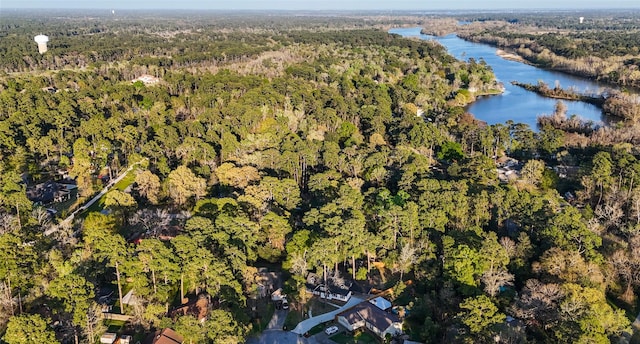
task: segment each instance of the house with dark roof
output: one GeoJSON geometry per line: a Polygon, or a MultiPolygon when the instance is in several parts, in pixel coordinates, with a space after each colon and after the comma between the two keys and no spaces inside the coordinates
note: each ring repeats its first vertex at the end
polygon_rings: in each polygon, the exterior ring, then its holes
{"type": "Polygon", "coordinates": [[[69,199],[70,194],[70,190],[64,184],[60,184],[52,181],[49,181],[44,183],[38,184],[32,187],[28,188],[26,192],[28,199],[35,203],[43,205],[48,204],[55,202],[63,202],[69,199]]]}
{"type": "Polygon", "coordinates": [[[326,280],[326,284],[322,281],[321,277],[311,273],[307,277],[306,288],[307,292],[312,293],[312,294],[328,300],[338,300],[346,302],[351,298],[352,293],[351,288],[353,284],[350,282],[340,279],[329,278],[326,280]],[[336,281],[340,281],[337,284],[336,281]]]}
{"type": "Polygon", "coordinates": [[[342,325],[350,331],[354,331],[362,328],[366,328],[383,340],[387,334],[394,336],[402,333],[402,323],[399,317],[395,314],[384,311],[374,304],[365,301],[358,304],[351,308],[336,315],[336,320],[342,325]]]}

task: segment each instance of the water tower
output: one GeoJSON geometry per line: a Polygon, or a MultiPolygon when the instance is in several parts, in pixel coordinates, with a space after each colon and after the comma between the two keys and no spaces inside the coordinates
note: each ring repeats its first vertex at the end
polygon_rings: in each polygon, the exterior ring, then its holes
{"type": "Polygon", "coordinates": [[[584,17],[579,17],[579,23],[582,24],[583,24],[584,20],[584,17]]]}
{"type": "Polygon", "coordinates": [[[41,54],[45,53],[47,50],[47,43],[49,40],[48,36],[44,35],[38,35],[34,37],[34,41],[37,43],[39,52],[41,54]]]}

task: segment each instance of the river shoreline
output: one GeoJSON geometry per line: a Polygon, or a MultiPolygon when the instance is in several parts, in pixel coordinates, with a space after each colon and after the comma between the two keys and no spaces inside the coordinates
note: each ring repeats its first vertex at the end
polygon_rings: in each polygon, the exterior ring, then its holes
{"type": "Polygon", "coordinates": [[[521,56],[515,53],[508,52],[502,49],[497,48],[499,49],[496,50],[496,55],[504,59],[517,62],[528,64],[530,64],[530,62],[525,59],[521,56]]]}
{"type": "MultiPolygon", "coordinates": [[[[463,60],[473,59],[488,64],[492,69],[496,78],[505,88],[504,92],[496,95],[478,96],[472,103],[465,106],[466,111],[472,113],[476,119],[483,121],[490,125],[510,121],[528,124],[534,131],[537,126],[537,118],[542,115],[554,113],[557,99],[548,98],[536,93],[511,84],[511,80],[534,85],[541,81],[549,85],[560,85],[589,95],[603,89],[607,86],[594,80],[577,77],[566,73],[540,68],[518,58],[516,54],[508,49],[500,51],[495,47],[485,44],[466,41],[454,34],[439,36],[425,35],[420,32],[422,28],[413,28],[395,28],[389,31],[406,37],[414,37],[429,40],[433,40],[444,46],[453,57],[463,60]]],[[[615,118],[604,115],[602,109],[590,103],[579,101],[566,101],[567,114],[576,114],[581,118],[604,126],[615,118]]]]}

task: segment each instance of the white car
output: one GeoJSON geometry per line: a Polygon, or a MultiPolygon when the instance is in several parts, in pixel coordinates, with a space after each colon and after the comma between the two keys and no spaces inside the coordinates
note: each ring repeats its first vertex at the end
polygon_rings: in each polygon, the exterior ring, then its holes
{"type": "Polygon", "coordinates": [[[325,333],[328,335],[336,334],[335,333],[339,330],[337,326],[332,326],[325,329],[325,333]]]}

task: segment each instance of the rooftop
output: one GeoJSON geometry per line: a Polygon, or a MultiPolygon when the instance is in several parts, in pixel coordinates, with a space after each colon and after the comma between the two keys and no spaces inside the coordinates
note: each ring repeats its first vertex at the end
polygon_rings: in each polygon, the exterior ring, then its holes
{"type": "Polygon", "coordinates": [[[383,331],[390,327],[394,323],[401,322],[398,316],[394,314],[386,312],[369,302],[361,302],[353,307],[337,315],[344,317],[350,324],[354,324],[361,320],[364,320],[372,325],[376,328],[383,331]]]}

